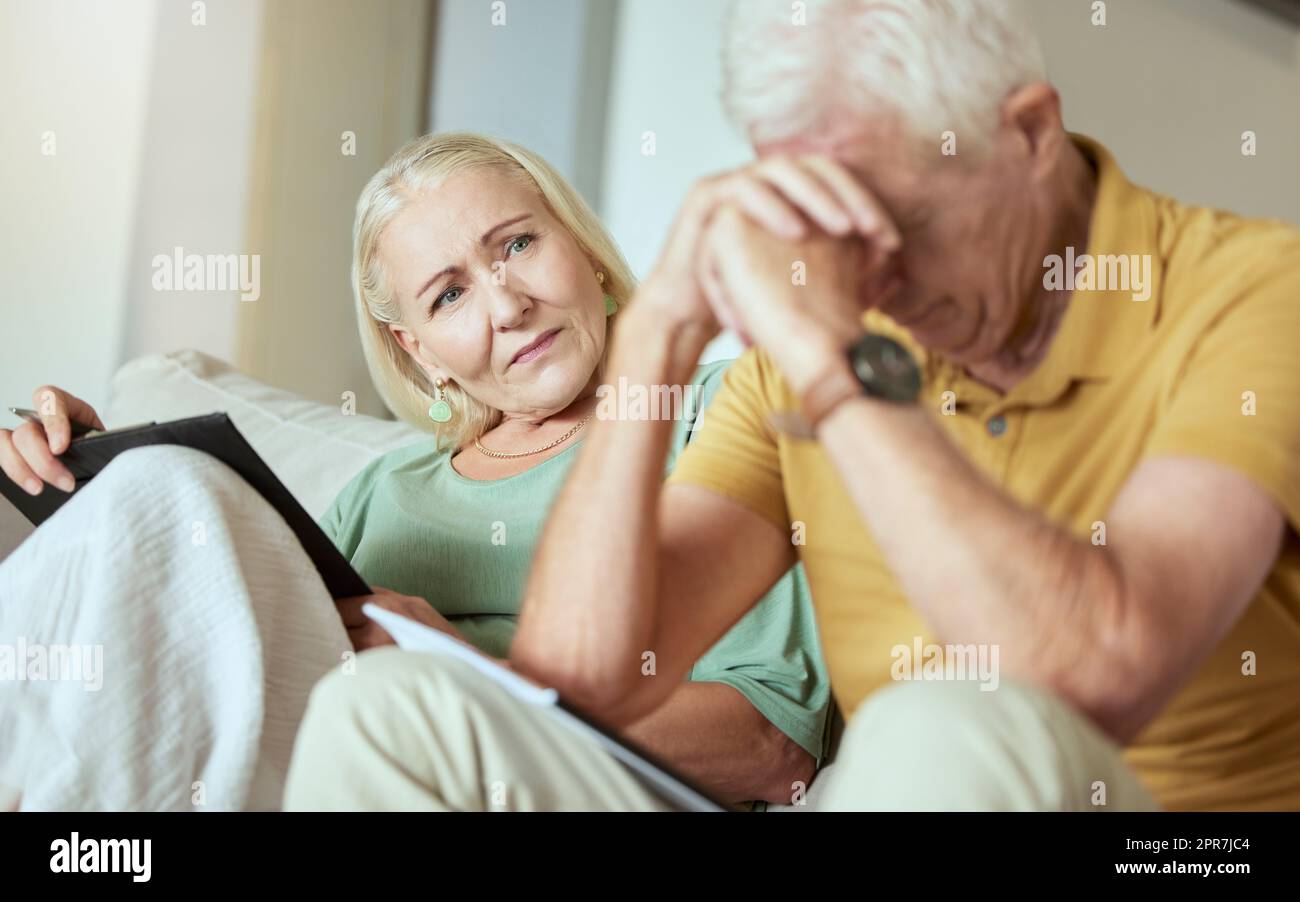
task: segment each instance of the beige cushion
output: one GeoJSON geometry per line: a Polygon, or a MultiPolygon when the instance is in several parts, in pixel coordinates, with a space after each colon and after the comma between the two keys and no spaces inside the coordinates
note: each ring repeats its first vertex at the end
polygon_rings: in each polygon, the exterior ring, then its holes
{"type": "MultiPolygon", "coordinates": [[[[124,364],[113,378],[110,404],[100,413],[107,426],[115,428],[151,421],[158,422],[221,411],[227,413],[239,430],[314,519],[319,518],[346,483],[369,462],[388,451],[430,438],[426,434],[403,422],[345,413],[341,407],[310,401],[250,378],[222,361],[191,349],[165,354],[146,355],[124,364]]],[[[6,556],[33,528],[6,500],[0,498],[0,559],[6,556]]]]}

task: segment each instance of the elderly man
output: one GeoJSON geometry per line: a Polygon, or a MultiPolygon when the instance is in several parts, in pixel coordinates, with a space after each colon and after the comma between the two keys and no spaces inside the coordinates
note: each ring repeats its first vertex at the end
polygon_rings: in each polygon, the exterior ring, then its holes
{"type": "Polygon", "coordinates": [[[755,166],[698,189],[618,335],[609,373],[637,385],[681,385],[719,323],[734,326],[757,347],[735,365],[667,486],[659,481],[670,422],[599,422],[588,439],[540,548],[510,660],[616,727],[659,705],[690,665],[797,558],[805,564],[834,693],[850,721],[819,803],[824,808],[1062,809],[1300,808],[1300,235],[1292,228],[1181,204],[1131,184],[1104,147],[1066,132],[1034,41],[1009,5],[991,0],[850,0],[807,4],[806,21],[785,2],[735,3],[728,24],[726,104],[760,155],[755,166]],[[994,680],[959,679],[971,648],[997,667],[994,680]],[[687,268],[699,275],[697,291],[680,290],[687,268]],[[658,662],[654,678],[639,668],[647,650],[658,662]]]}

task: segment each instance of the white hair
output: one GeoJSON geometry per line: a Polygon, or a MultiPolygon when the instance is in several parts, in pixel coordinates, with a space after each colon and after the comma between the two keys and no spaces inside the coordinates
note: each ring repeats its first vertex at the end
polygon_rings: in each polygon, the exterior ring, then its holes
{"type": "Polygon", "coordinates": [[[725,19],[723,103],[730,119],[755,144],[787,140],[823,126],[831,116],[850,114],[866,117],[897,113],[915,138],[940,144],[942,133],[951,131],[966,141],[964,148],[980,149],[996,130],[1001,102],[1017,88],[1047,79],[1040,45],[1016,0],[732,0],[725,19]]]}

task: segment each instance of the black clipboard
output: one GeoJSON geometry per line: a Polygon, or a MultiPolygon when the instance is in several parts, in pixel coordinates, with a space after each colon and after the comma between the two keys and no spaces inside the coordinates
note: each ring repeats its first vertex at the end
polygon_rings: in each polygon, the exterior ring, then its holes
{"type": "Polygon", "coordinates": [[[39,495],[31,496],[10,480],[0,477],[0,491],[34,526],[40,526],[119,454],[134,448],[153,445],[179,445],[202,451],[230,466],[275,508],[300,541],[334,599],[372,594],[369,586],[251,446],[224,412],[161,423],[154,423],[86,435],[73,440],[59,459],[74,475],[77,484],[70,494],[47,485],[39,495]]]}

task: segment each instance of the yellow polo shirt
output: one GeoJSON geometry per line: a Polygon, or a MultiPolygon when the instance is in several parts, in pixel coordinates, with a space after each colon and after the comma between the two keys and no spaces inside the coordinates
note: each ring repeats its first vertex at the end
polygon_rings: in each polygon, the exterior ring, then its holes
{"type": "MultiPolygon", "coordinates": [[[[1161,713],[1126,751],[1127,759],[1164,807],[1171,809],[1300,809],[1300,411],[1300,230],[1184,205],[1131,184],[1104,148],[1077,137],[1100,174],[1088,253],[1094,260],[1110,255],[1150,255],[1151,292],[1077,288],[1050,352],[1038,369],[1004,396],[966,376],[962,368],[921,349],[901,327],[874,311],[866,317],[867,328],[896,337],[915,354],[924,372],[922,402],[970,460],[1017,501],[1041,512],[1076,536],[1091,538],[1128,476],[1146,458],[1174,455],[1205,457],[1245,474],[1273,497],[1289,523],[1285,544],[1268,579],[1241,619],[1161,713]]],[[[905,598],[821,446],[778,434],[767,421],[770,411],[798,409],[796,401],[768,356],[751,351],[731,368],[699,431],[678,462],[670,482],[700,485],[751,508],[786,532],[801,521],[805,541],[797,549],[805,566],[833,690],[847,717],[874,690],[890,685],[893,646],[935,641],[933,632],[905,598]]],[[[1208,535],[1188,555],[1214,554],[1215,536],[1208,535]]]]}

